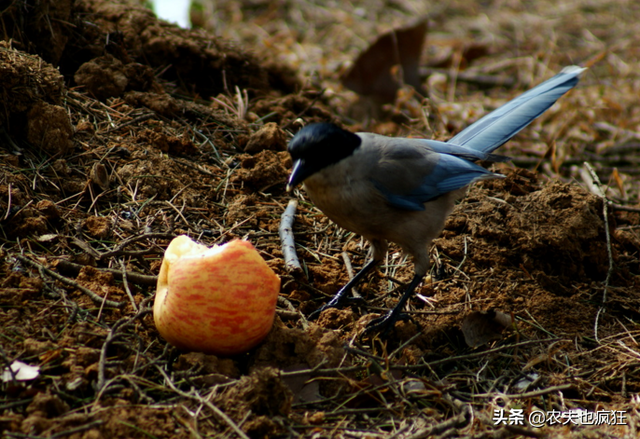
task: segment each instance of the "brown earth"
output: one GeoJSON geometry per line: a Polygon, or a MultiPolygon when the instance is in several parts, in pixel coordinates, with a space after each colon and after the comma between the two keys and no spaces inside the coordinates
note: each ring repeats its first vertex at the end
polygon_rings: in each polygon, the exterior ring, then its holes
{"type": "Polygon", "coordinates": [[[16,360],[41,367],[37,380],[0,382],[0,430],[9,438],[222,437],[637,437],[639,424],[640,218],[638,214],[640,129],[637,22],[640,10],[634,3],[601,6],[585,1],[565,5],[564,15],[550,16],[552,7],[514,2],[477,6],[454,2],[433,12],[425,50],[430,100],[402,99],[356,124],[349,116],[357,99],[338,84],[338,75],[367,41],[423,12],[412,3],[394,7],[351,3],[334,8],[290,1],[278,9],[261,2],[220,2],[215,15],[203,16],[217,34],[235,38],[235,44],[204,30],[184,30],[157,20],[149,10],[130,4],[98,0],[40,1],[37,6],[15,2],[0,11],[4,39],[0,46],[0,242],[0,362],[3,370],[16,360]],[[594,64],[576,89],[500,151],[517,157],[500,169],[508,178],[475,185],[454,211],[433,250],[433,272],[408,307],[413,320],[399,323],[390,339],[359,337],[368,321],[394,304],[413,267],[394,246],[383,266],[358,287],[368,306],[326,311],[315,323],[304,318],[348,280],[345,258],[357,269],[366,261],[367,249],[360,238],[337,228],[296,191],[300,202],[293,231],[304,273],[289,273],[283,262],[278,233],[279,219],[290,197],[284,189],[291,164],[285,145],[300,123],[327,120],[392,135],[447,136],[567,64],[594,64]],[[231,358],[175,351],[157,334],[149,308],[164,248],[180,233],[210,245],[238,238],[249,239],[282,279],[278,316],[269,337],[251,352],[231,358]],[[499,408],[567,412],[572,409],[625,411],[627,425],[498,425],[491,419],[499,408]],[[608,185],[604,199],[589,181],[586,160],[608,185]],[[511,87],[479,85],[486,76],[514,78],[511,87]],[[451,82],[456,66],[477,79],[451,82]],[[514,321],[504,330],[494,316],[502,313],[514,321]],[[464,341],[469,327],[479,344],[470,349],[464,341]]]}

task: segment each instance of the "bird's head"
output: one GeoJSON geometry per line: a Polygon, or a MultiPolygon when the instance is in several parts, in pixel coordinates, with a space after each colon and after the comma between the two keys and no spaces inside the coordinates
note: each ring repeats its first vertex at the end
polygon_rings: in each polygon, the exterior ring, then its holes
{"type": "Polygon", "coordinates": [[[287,186],[288,191],[312,175],[352,155],[361,143],[361,138],[357,135],[343,129],[332,123],[316,123],[305,126],[293,137],[288,146],[288,151],[293,161],[293,168],[287,186]]]}

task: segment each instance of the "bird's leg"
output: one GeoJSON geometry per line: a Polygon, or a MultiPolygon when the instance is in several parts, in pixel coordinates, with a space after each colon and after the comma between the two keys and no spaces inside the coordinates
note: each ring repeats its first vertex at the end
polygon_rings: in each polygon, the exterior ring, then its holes
{"type": "Polygon", "coordinates": [[[396,306],[390,310],[387,314],[371,321],[366,328],[365,333],[376,332],[382,332],[383,337],[388,335],[389,331],[393,329],[397,321],[407,319],[408,316],[402,312],[406,303],[411,297],[417,287],[429,271],[430,266],[428,250],[431,244],[431,240],[427,240],[426,245],[420,245],[403,249],[414,257],[414,276],[404,292],[396,306]]]}
{"type": "MultiPolygon", "coordinates": [[[[356,286],[380,261],[374,258],[365,265],[343,288],[341,288],[329,302],[309,315],[308,319],[312,320],[318,317],[323,310],[327,309],[340,307],[346,304],[345,303],[355,299],[354,298],[347,297],[352,288],[356,286]]],[[[357,299],[361,301],[363,299],[357,299]]]]}
{"type": "Polygon", "coordinates": [[[396,322],[408,318],[402,311],[406,303],[412,295],[417,286],[420,284],[424,276],[416,274],[411,281],[407,288],[394,308],[393,308],[385,315],[371,321],[368,325],[365,331],[366,333],[375,332],[382,332],[383,336],[386,336],[390,330],[394,328],[396,322]]]}

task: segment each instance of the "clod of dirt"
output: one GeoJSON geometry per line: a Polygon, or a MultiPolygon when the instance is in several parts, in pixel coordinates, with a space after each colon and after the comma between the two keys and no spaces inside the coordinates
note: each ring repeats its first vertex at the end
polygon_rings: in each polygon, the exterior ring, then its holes
{"type": "Polygon", "coordinates": [[[70,337],[63,339],[62,345],[69,341],[70,346],[66,347],[65,351],[67,358],[60,364],[69,371],[64,376],[65,387],[70,391],[77,390],[84,390],[90,387],[90,380],[95,378],[95,372],[100,356],[100,351],[99,349],[82,346],[74,346],[70,337]]]}
{"type": "Polygon", "coordinates": [[[181,137],[169,136],[162,132],[161,132],[148,129],[141,132],[137,139],[140,142],[151,145],[159,149],[160,151],[174,155],[183,155],[194,154],[197,152],[197,148],[189,138],[185,137],[181,137]]]}
{"type": "Polygon", "coordinates": [[[63,107],[49,104],[43,101],[34,105],[28,113],[27,132],[27,140],[32,144],[46,151],[52,155],[60,154],[63,155],[73,148],[73,144],[72,139],[74,131],[71,122],[67,113],[63,107]]]}
{"type": "Polygon", "coordinates": [[[329,329],[340,329],[348,325],[353,323],[356,319],[353,311],[349,308],[341,309],[331,308],[321,313],[318,319],[318,325],[329,329]]]}
{"type": "Polygon", "coordinates": [[[107,55],[95,58],[81,65],[74,75],[74,79],[79,85],[83,85],[90,94],[100,100],[106,100],[107,98],[121,96],[124,92],[128,84],[128,80],[124,70],[124,65],[122,62],[111,55],[107,55]]]}
{"type": "Polygon", "coordinates": [[[235,197],[228,203],[226,211],[224,215],[227,222],[229,224],[239,223],[247,220],[256,214],[254,207],[257,201],[257,196],[254,194],[250,194],[246,195],[242,194],[235,197]]]}
{"type": "Polygon", "coordinates": [[[341,361],[344,355],[343,344],[337,332],[324,329],[317,325],[311,325],[307,331],[296,328],[288,328],[277,318],[273,328],[263,343],[256,349],[253,366],[258,367],[273,366],[281,368],[286,368],[303,362],[313,367],[323,363],[332,368],[341,361]]]}
{"type": "MultiPolygon", "coordinates": [[[[0,301],[4,304],[8,305],[13,303],[20,304],[35,297],[40,294],[44,284],[41,278],[24,276],[17,272],[13,272],[0,281],[0,301]]],[[[0,254],[0,258],[2,258],[3,254],[0,254]]]]}
{"type": "Polygon", "coordinates": [[[38,211],[45,216],[46,219],[50,221],[56,221],[60,219],[60,213],[58,209],[56,204],[49,200],[40,200],[35,206],[38,211]]]}
{"type": "Polygon", "coordinates": [[[303,115],[306,123],[329,121],[333,120],[333,116],[330,111],[323,108],[321,104],[302,95],[297,94],[295,95],[290,95],[279,98],[273,98],[256,100],[250,110],[262,117],[269,115],[271,121],[281,124],[285,121],[292,121],[303,115]]]}
{"type": "Polygon", "coordinates": [[[23,343],[23,348],[25,352],[29,355],[39,355],[49,350],[52,350],[56,348],[56,346],[53,342],[49,341],[40,341],[33,338],[26,338],[23,343]]]}
{"type": "MultiPolygon", "coordinates": [[[[12,48],[9,42],[0,40],[0,97],[0,124],[7,126],[11,131],[19,133],[26,129],[25,122],[26,113],[37,103],[43,101],[51,104],[58,105],[62,103],[62,94],[64,85],[62,76],[56,68],[42,60],[39,56],[24,53],[12,48]]],[[[61,115],[54,115],[55,123],[61,123],[64,131],[68,133],[68,117],[65,112],[67,122],[57,122],[61,115]]],[[[37,137],[35,131],[32,135],[38,144],[49,141],[37,137]]],[[[41,109],[29,117],[38,117],[45,110],[41,109]]],[[[68,150],[69,134],[67,140],[62,142],[68,150]]],[[[42,135],[43,127],[37,131],[42,135]]],[[[38,129],[34,125],[33,130],[38,129]]]]}
{"type": "Polygon", "coordinates": [[[103,286],[113,285],[114,281],[114,278],[112,273],[99,270],[93,267],[85,266],[81,270],[77,278],[77,282],[88,282],[86,283],[94,282],[103,286]]]}
{"type": "Polygon", "coordinates": [[[112,97],[121,97],[126,90],[153,91],[162,95],[164,90],[156,83],[153,70],[148,66],[134,62],[125,64],[113,56],[109,54],[92,59],[81,65],[74,75],[74,79],[77,84],[84,86],[88,93],[102,101],[112,97]]]}
{"type": "Polygon", "coordinates": [[[166,93],[131,91],[125,94],[124,99],[130,105],[134,107],[146,107],[158,114],[167,117],[174,117],[179,114],[182,105],[175,99],[166,93]]]}
{"type": "Polygon", "coordinates": [[[43,393],[37,393],[33,400],[29,405],[26,410],[31,416],[37,416],[47,418],[51,418],[59,416],[69,411],[69,405],[58,397],[57,395],[51,395],[43,393]]]}
{"type": "Polygon", "coordinates": [[[48,230],[48,224],[46,218],[39,213],[35,208],[27,207],[19,211],[17,215],[11,218],[6,225],[7,232],[14,236],[26,236],[32,234],[45,234],[48,230]]]}
{"type": "Polygon", "coordinates": [[[271,122],[266,124],[255,133],[251,135],[244,149],[247,153],[256,153],[266,149],[277,151],[282,151],[286,150],[287,143],[286,138],[286,134],[280,129],[276,123],[271,122]]]}
{"type": "Polygon", "coordinates": [[[270,367],[264,367],[256,370],[247,376],[243,376],[237,384],[217,397],[214,403],[219,406],[235,421],[239,423],[246,419],[241,428],[252,437],[268,437],[281,431],[281,426],[271,418],[278,416],[286,416],[290,413],[293,395],[289,387],[280,379],[280,370],[270,367]]]}
{"type": "Polygon", "coordinates": [[[346,273],[342,266],[332,258],[322,258],[321,264],[310,266],[309,271],[311,278],[315,287],[324,292],[332,295],[336,293],[341,287],[345,285],[347,281],[342,278],[346,273]]]}
{"type": "Polygon", "coordinates": [[[239,377],[240,373],[237,367],[231,359],[225,358],[219,358],[214,355],[209,355],[197,352],[191,352],[180,355],[174,367],[175,370],[190,370],[190,375],[192,376],[199,373],[202,374],[219,374],[228,377],[239,377]]]}
{"type": "Polygon", "coordinates": [[[26,112],[36,101],[43,100],[53,104],[61,104],[63,88],[63,77],[57,69],[36,55],[24,53],[12,48],[9,42],[0,40],[0,85],[3,97],[0,101],[3,116],[13,112],[26,112]]]}
{"type": "Polygon", "coordinates": [[[155,81],[155,73],[149,66],[135,62],[124,64],[124,72],[128,81],[127,90],[151,91],[162,92],[163,90],[161,86],[155,81]]]}
{"type": "MultiPolygon", "coordinates": [[[[171,199],[180,188],[175,183],[179,181],[186,185],[198,180],[196,176],[186,173],[182,173],[173,166],[173,160],[161,156],[151,148],[147,148],[151,153],[144,151],[137,151],[132,154],[134,160],[130,160],[116,171],[119,177],[125,184],[129,184],[133,186],[138,186],[138,195],[146,198],[155,196],[156,199],[165,200],[171,199]],[[164,178],[154,178],[155,175],[162,175],[164,178]]],[[[185,202],[189,203],[193,206],[200,205],[207,202],[203,197],[195,198],[191,197],[189,191],[184,191],[185,202]]],[[[144,146],[156,147],[152,143],[144,146]]]]}
{"type": "Polygon", "coordinates": [[[82,436],[82,439],[123,438],[154,438],[169,437],[180,439],[191,437],[181,432],[182,419],[189,417],[189,412],[180,405],[168,408],[150,408],[145,405],[131,405],[129,401],[117,398],[111,399],[106,398],[101,403],[95,414],[88,415],[84,423],[94,420],[103,421],[99,429],[89,431],[87,436],[82,436]]]}
{"type": "Polygon", "coordinates": [[[102,217],[90,216],[85,220],[83,225],[88,234],[96,238],[100,239],[104,239],[109,235],[111,228],[111,222],[107,217],[102,217]]]}
{"type": "Polygon", "coordinates": [[[287,164],[291,163],[288,152],[276,152],[269,150],[264,150],[254,156],[246,156],[242,157],[241,168],[236,171],[231,180],[236,183],[241,182],[258,191],[263,191],[277,184],[285,184],[288,177],[287,164]]]}
{"type": "MultiPolygon", "coordinates": [[[[112,273],[99,270],[89,265],[84,265],[80,271],[76,279],[78,284],[92,291],[97,293],[108,300],[121,301],[121,298],[125,296],[125,293],[121,286],[114,285],[114,278],[112,273]]],[[[86,306],[89,304],[93,304],[92,299],[83,292],[76,290],[71,296],[82,306],[86,306]]],[[[96,368],[92,373],[97,373],[97,363],[96,368]]]]}
{"type": "Polygon", "coordinates": [[[52,164],[52,168],[58,175],[65,176],[69,175],[71,173],[71,169],[65,159],[56,159],[52,164]]]}

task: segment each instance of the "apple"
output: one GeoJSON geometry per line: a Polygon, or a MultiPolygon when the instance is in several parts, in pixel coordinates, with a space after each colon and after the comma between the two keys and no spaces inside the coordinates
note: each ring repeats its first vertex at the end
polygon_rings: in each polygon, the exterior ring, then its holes
{"type": "Polygon", "coordinates": [[[266,263],[251,243],[243,240],[235,240],[226,244],[209,248],[195,242],[185,234],[173,239],[165,252],[158,279],[153,312],[155,324],[161,336],[172,345],[184,351],[194,351],[223,356],[233,355],[245,352],[260,343],[268,334],[273,324],[276,303],[280,287],[280,279],[266,263]]]}

